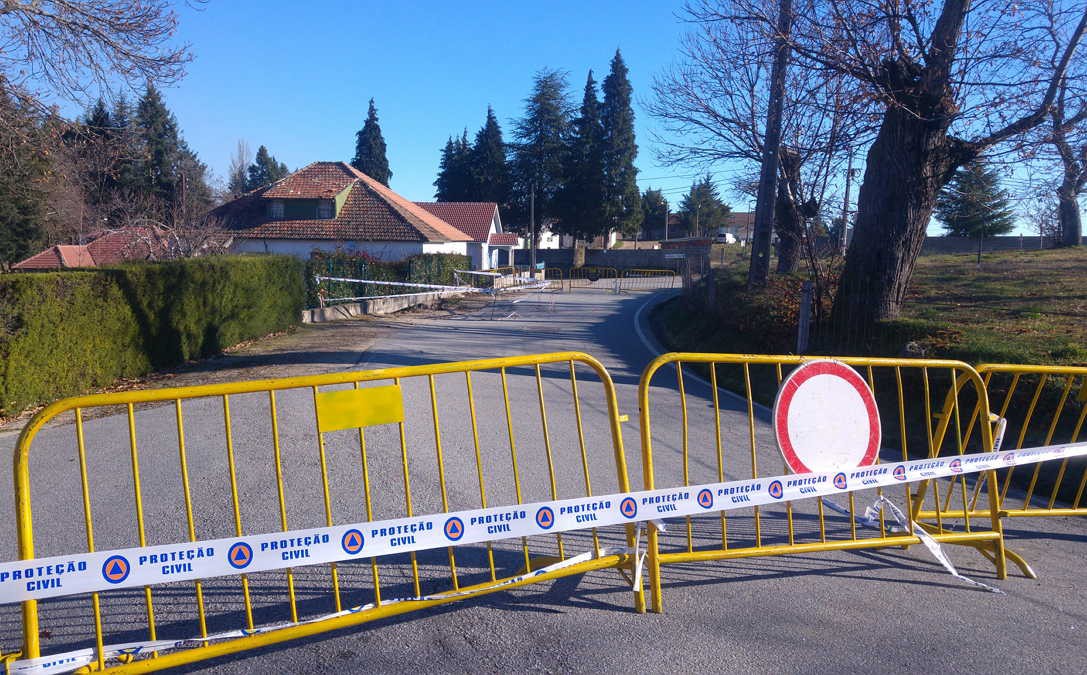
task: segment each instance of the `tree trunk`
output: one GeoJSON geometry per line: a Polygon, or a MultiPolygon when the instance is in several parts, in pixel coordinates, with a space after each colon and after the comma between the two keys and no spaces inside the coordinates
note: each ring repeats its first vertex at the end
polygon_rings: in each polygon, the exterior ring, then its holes
{"type": "Polygon", "coordinates": [[[952,161],[952,140],[946,135],[949,116],[933,116],[926,120],[907,112],[903,106],[887,110],[876,139],[869,150],[863,182],[860,191],[854,233],[848,252],[832,314],[832,322],[839,341],[850,342],[854,338],[863,338],[877,321],[897,318],[940,190],[956,166],[968,157],[960,157],[952,161]]]}
{"type": "Polygon", "coordinates": [[[798,270],[802,239],[804,232],[804,221],[798,204],[799,184],[799,156],[795,151],[785,150],[781,154],[781,175],[778,180],[774,222],[778,240],[777,256],[778,254],[777,274],[793,274],[798,270]]]}
{"type": "Polygon", "coordinates": [[[1082,241],[1082,224],[1080,212],[1075,186],[1075,180],[1066,178],[1058,190],[1058,211],[1062,246],[1079,246],[1082,241]]]}
{"type": "Polygon", "coordinates": [[[770,256],[770,243],[773,227],[773,215],[776,196],[778,169],[778,151],[780,143],[786,73],[790,54],[788,39],[792,24],[792,0],[780,0],[774,50],[775,54],[771,72],[767,118],[754,223],[754,229],[748,278],[748,289],[765,287],[769,276],[770,256]]]}

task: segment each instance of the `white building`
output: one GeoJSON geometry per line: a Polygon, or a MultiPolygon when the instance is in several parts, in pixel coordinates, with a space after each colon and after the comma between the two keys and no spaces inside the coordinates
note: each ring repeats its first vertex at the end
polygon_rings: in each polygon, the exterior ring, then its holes
{"type": "Polygon", "coordinates": [[[517,244],[516,234],[504,232],[497,204],[493,202],[417,202],[416,204],[471,237],[468,247],[473,269],[480,270],[489,270],[493,268],[513,265],[513,251],[517,244]]]}

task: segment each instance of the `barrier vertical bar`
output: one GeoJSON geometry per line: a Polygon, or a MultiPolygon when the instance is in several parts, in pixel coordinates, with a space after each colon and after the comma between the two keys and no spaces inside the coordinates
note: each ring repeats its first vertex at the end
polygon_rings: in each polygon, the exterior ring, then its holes
{"type": "MultiPolygon", "coordinates": [[[[239,498],[238,493],[236,464],[234,452],[232,432],[232,422],[228,395],[222,395],[226,448],[228,464],[228,472],[231,488],[232,511],[234,518],[234,526],[235,536],[243,537],[243,531],[239,498]]],[[[242,573],[241,580],[246,617],[246,625],[250,630],[254,629],[254,624],[248,575],[242,573]]]]}
{"type": "MultiPolygon", "coordinates": [[[[175,399],[175,409],[178,438],[178,447],[187,525],[190,542],[197,542],[190,486],[185,439],[181,399],[175,399]]],[[[202,585],[202,581],[198,580],[194,582],[196,590],[198,617],[201,637],[207,637],[207,627],[202,585]]]]}

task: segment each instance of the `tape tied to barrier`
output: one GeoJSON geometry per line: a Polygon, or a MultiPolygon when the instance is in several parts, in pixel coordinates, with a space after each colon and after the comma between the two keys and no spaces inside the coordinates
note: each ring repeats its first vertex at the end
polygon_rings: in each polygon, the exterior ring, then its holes
{"type": "Polygon", "coordinates": [[[1082,443],[882,464],[837,472],[788,475],[488,508],[264,534],[41,558],[0,564],[0,604],[101,591],[345,561],[440,548],[711,513],[817,497],[1086,455],[1087,445],[1082,443]]]}

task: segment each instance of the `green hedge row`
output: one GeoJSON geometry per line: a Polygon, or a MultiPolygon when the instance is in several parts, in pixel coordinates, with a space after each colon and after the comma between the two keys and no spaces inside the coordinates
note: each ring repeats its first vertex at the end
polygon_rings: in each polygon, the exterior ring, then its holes
{"type": "Polygon", "coordinates": [[[348,282],[323,281],[318,285],[314,277],[321,276],[355,279],[449,285],[454,283],[454,271],[471,269],[470,257],[458,254],[421,254],[400,262],[387,262],[378,260],[362,252],[353,253],[338,251],[333,253],[315,252],[306,264],[306,307],[315,307],[319,305],[318,292],[323,290],[326,298],[362,297],[412,292],[409,288],[390,286],[357,284],[348,282]]]}
{"type": "Polygon", "coordinates": [[[303,304],[303,263],[292,258],[279,256],[219,257],[130,265],[112,269],[35,274],[11,274],[0,276],[0,414],[13,414],[26,407],[107,385],[120,377],[132,377],[220,352],[223,348],[298,324],[303,304]]]}

